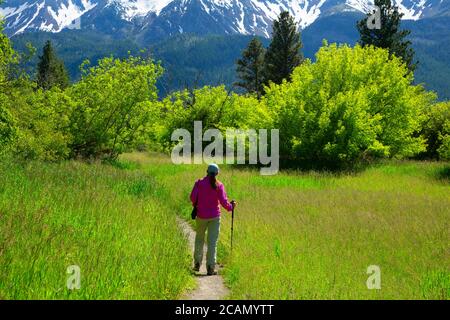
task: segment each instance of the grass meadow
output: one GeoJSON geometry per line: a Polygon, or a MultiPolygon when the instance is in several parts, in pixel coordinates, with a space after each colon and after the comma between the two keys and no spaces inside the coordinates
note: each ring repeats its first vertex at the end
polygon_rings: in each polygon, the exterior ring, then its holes
{"type": "Polygon", "coordinates": [[[159,200],[158,189],[152,176],[139,171],[129,170],[122,166],[116,167],[98,164],[85,164],[77,162],[66,162],[59,164],[30,163],[23,166],[10,163],[0,163],[0,299],[175,299],[192,281],[189,271],[190,259],[185,241],[175,222],[175,212],[159,200]],[[67,267],[76,264],[80,267],[80,290],[67,290],[66,283],[68,278],[67,267]]]}
{"type": "MultiPolygon", "coordinates": [[[[223,214],[218,255],[219,263],[224,265],[223,276],[231,291],[230,299],[450,299],[450,186],[447,163],[415,162],[386,162],[357,173],[337,173],[284,171],[275,176],[260,176],[256,169],[223,166],[219,178],[225,185],[229,197],[237,200],[233,255],[230,255],[230,231],[231,215],[223,214]],[[381,271],[381,290],[369,290],[366,285],[369,265],[378,265],[381,271]]],[[[190,274],[191,260],[189,249],[175,221],[177,213],[188,220],[191,209],[188,197],[195,180],[203,176],[207,167],[203,165],[173,165],[168,157],[156,154],[135,153],[123,155],[114,165],[65,162],[58,164],[29,163],[25,165],[0,163],[0,299],[175,299],[194,283],[190,274]],[[81,289],[72,291],[66,288],[66,267],[79,264],[81,271],[81,289]]]]}
{"type": "MultiPolygon", "coordinates": [[[[282,172],[275,176],[260,176],[257,170],[224,167],[218,179],[225,184],[228,195],[239,202],[235,215],[235,227],[233,257],[230,256],[230,215],[224,214],[219,247],[219,262],[225,264],[224,277],[231,290],[231,299],[450,299],[450,188],[447,165],[440,163],[414,162],[392,162],[373,167],[357,174],[337,174],[310,172],[282,172]],[[368,290],[366,282],[369,276],[366,271],[370,265],[379,265],[381,272],[381,290],[368,290]]],[[[189,219],[190,210],[188,196],[195,180],[204,175],[205,167],[191,165],[173,166],[167,157],[157,156],[148,159],[140,153],[124,157],[127,161],[136,162],[147,168],[172,197],[171,201],[185,218],[189,219]]]]}

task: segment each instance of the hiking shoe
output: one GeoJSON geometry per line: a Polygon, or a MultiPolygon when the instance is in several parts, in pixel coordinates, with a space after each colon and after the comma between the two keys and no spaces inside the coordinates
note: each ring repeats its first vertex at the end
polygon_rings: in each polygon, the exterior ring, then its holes
{"type": "Polygon", "coordinates": [[[217,273],[214,269],[214,267],[209,267],[208,265],[207,270],[207,274],[208,276],[217,275],[217,273]]]}
{"type": "Polygon", "coordinates": [[[200,263],[195,263],[194,266],[193,270],[196,272],[199,272],[200,270],[200,263]]]}

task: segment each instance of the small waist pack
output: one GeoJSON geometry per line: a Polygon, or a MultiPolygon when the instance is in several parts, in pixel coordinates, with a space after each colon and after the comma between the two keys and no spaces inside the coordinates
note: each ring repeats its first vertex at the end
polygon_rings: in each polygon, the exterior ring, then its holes
{"type": "MultiPolygon", "coordinates": [[[[192,220],[195,220],[197,215],[197,209],[198,197],[198,193],[197,194],[196,201],[194,205],[194,208],[192,209],[191,216],[192,220]]],[[[198,180],[195,184],[195,188],[199,187],[197,186],[198,184],[198,180]]],[[[198,192],[198,190],[196,191],[198,192]]]]}
{"type": "Polygon", "coordinates": [[[191,217],[194,221],[195,220],[197,215],[197,205],[196,203],[193,209],[192,208],[191,217]]]}

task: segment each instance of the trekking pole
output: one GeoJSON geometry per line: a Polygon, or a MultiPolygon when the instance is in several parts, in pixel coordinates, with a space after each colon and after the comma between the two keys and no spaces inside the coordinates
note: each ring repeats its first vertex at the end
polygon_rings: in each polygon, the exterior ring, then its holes
{"type": "MultiPolygon", "coordinates": [[[[232,200],[233,207],[232,210],[232,214],[231,231],[231,248],[230,255],[232,258],[233,244],[233,240],[234,222],[234,214],[235,204],[235,200],[232,200]]],[[[231,168],[231,180],[233,180],[234,170],[233,165],[231,168]]]]}
{"type": "Polygon", "coordinates": [[[232,216],[231,231],[231,254],[232,256],[233,246],[233,238],[234,222],[234,200],[233,203],[232,216]]]}

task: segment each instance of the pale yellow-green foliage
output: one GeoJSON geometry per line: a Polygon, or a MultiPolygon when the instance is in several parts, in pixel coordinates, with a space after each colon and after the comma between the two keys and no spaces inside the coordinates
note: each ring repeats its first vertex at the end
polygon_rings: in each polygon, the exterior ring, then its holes
{"type": "Polygon", "coordinates": [[[174,130],[179,129],[187,129],[192,135],[194,130],[194,121],[202,121],[203,131],[210,129],[219,129],[223,134],[228,129],[272,129],[272,113],[252,95],[242,96],[234,93],[228,92],[224,86],[212,87],[207,86],[202,88],[191,91],[186,90],[175,93],[167,97],[157,104],[154,104],[154,108],[151,113],[154,121],[150,131],[149,136],[164,150],[170,150],[174,144],[171,140],[171,135],[174,130]]]}
{"type": "Polygon", "coordinates": [[[354,46],[354,48],[333,44],[322,47],[316,55],[316,62],[307,61],[295,69],[292,75],[292,81],[277,85],[270,85],[262,102],[268,109],[273,111],[274,127],[280,129],[280,148],[283,155],[290,156],[309,161],[321,162],[329,167],[333,165],[348,165],[365,158],[380,157],[408,157],[425,150],[424,138],[416,134],[420,129],[424,109],[431,105],[435,97],[419,86],[414,86],[412,75],[407,73],[407,68],[399,59],[391,57],[387,51],[379,48],[354,46]]]}

